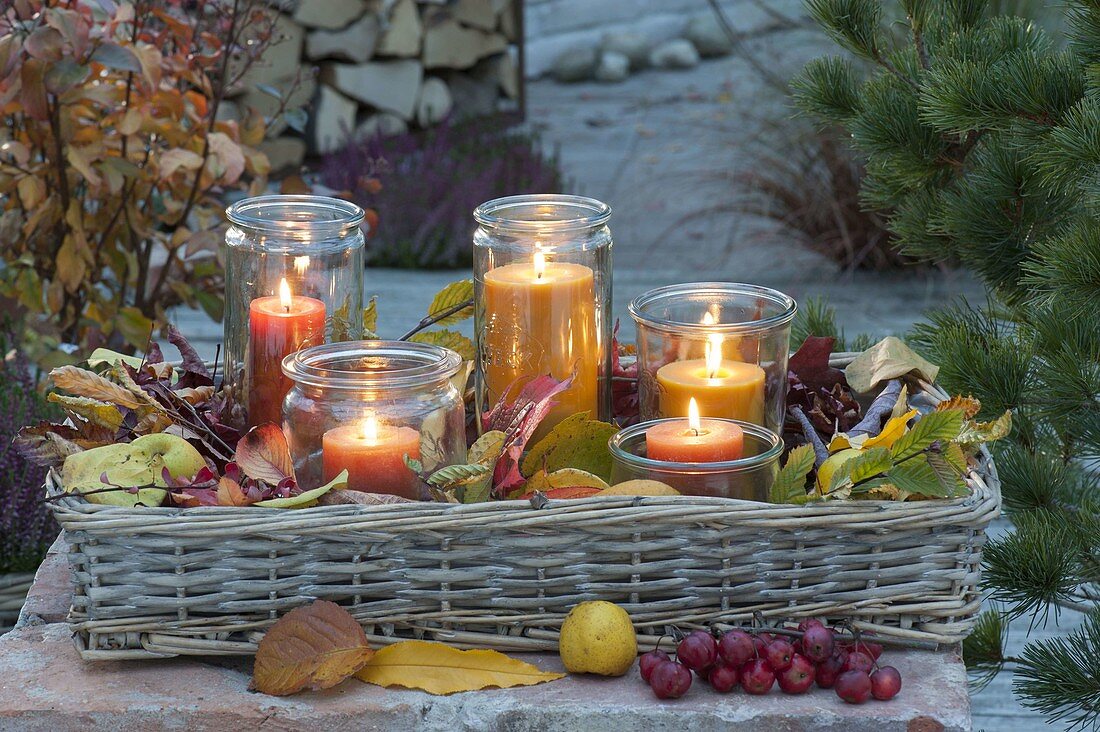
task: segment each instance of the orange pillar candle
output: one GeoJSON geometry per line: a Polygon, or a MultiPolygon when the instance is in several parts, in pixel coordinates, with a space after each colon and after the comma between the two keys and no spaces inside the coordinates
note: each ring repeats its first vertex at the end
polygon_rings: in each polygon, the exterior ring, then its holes
{"type": "Polygon", "coordinates": [[[705,463],[720,462],[739,459],[743,454],[744,437],[742,428],[733,422],[715,419],[700,419],[698,407],[694,399],[690,399],[687,419],[658,423],[646,431],[646,455],[649,459],[672,462],[705,463]]]}
{"type": "Polygon", "coordinates": [[[250,303],[249,324],[249,371],[248,414],[250,427],[270,422],[282,425],[282,403],[291,386],[290,380],[282,373],[282,362],[285,357],[306,347],[323,343],[325,334],[326,308],[321,300],[299,295],[292,295],[286,280],[282,278],[278,295],[257,298],[250,303]]]}
{"type": "Polygon", "coordinates": [[[327,483],[346,469],[349,473],[347,489],[368,492],[392,494],[418,500],[418,476],[405,464],[405,457],[420,459],[420,432],[410,427],[379,424],[375,416],[371,415],[360,423],[336,427],[325,432],[322,439],[323,480],[327,483]]]}
{"type": "Polygon", "coordinates": [[[705,358],[672,362],[659,368],[656,375],[659,389],[659,412],[662,417],[679,417],[688,415],[689,400],[696,399],[702,414],[711,417],[739,420],[764,425],[765,372],[759,365],[723,359],[723,338],[719,335],[712,335],[706,344],[705,358]]]}
{"type": "Polygon", "coordinates": [[[514,263],[495,268],[485,272],[483,293],[485,330],[482,346],[482,365],[489,406],[495,405],[504,393],[512,397],[524,381],[546,373],[561,381],[575,373],[571,388],[555,397],[557,404],[541,424],[536,438],[573,413],[587,411],[598,417],[598,377],[600,346],[596,320],[594,272],[590,267],[576,263],[547,262],[543,253],[536,252],[531,263],[514,263]]]}

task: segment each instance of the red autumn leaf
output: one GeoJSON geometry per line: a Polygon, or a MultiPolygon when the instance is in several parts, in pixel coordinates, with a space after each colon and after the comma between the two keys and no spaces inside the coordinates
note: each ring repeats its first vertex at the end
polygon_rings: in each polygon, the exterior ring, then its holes
{"type": "Polygon", "coordinates": [[[493,492],[498,498],[521,486],[525,481],[519,467],[521,458],[527,443],[539,425],[556,403],[553,398],[569,388],[573,380],[572,375],[562,382],[547,374],[537,377],[526,383],[513,402],[507,403],[505,395],[484,418],[485,431],[499,430],[505,433],[503,450],[495,465],[493,479],[493,492]]]}
{"type": "Polygon", "coordinates": [[[271,422],[259,426],[251,430],[241,438],[236,447],[234,461],[245,476],[273,485],[278,485],[288,478],[294,479],[294,471],[288,444],[281,428],[271,422]]]}
{"type": "Polygon", "coordinates": [[[829,366],[829,359],[835,342],[835,338],[810,336],[790,358],[788,364],[788,371],[796,375],[799,380],[811,390],[823,389],[829,391],[837,384],[847,386],[843,371],[829,366]]]}
{"type": "Polygon", "coordinates": [[[360,625],[346,610],[329,601],[317,600],[309,605],[297,608],[278,620],[264,636],[257,650],[251,687],[263,693],[280,696],[292,694],[304,689],[319,690],[333,687],[360,670],[374,654],[360,625]]]}

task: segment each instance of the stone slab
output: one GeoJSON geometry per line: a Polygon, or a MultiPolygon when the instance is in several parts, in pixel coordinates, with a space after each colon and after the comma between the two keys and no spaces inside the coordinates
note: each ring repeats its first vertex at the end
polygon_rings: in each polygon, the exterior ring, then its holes
{"type": "MultiPolygon", "coordinates": [[[[534,687],[463,693],[441,698],[416,691],[374,687],[352,679],[331,690],[278,698],[248,692],[250,664],[247,660],[189,660],[84,663],[79,660],[65,625],[27,626],[0,637],[0,729],[33,732],[97,731],[140,732],[158,729],[184,729],[196,732],[231,730],[417,730],[448,732],[459,730],[566,731],[676,730],[760,732],[818,730],[825,732],[962,732],[971,728],[963,664],[954,652],[892,651],[889,656],[907,683],[896,700],[855,706],[843,703],[832,691],[818,690],[803,696],[788,696],[775,691],[764,697],[749,697],[739,692],[723,696],[697,683],[683,699],[663,702],[655,699],[634,670],[619,679],[572,677],[534,687]]],[[[559,660],[553,655],[523,655],[524,659],[546,670],[560,670],[559,660]]]]}
{"type": "MultiPolygon", "coordinates": [[[[0,731],[51,732],[113,730],[123,732],[159,729],[216,730],[395,730],[540,730],[701,730],[787,731],[952,732],[971,729],[963,664],[956,651],[888,650],[889,662],[901,671],[906,684],[896,700],[855,707],[841,702],[832,691],[818,689],[795,698],[778,692],[751,698],[739,692],[722,697],[697,681],[682,700],[656,701],[635,670],[618,679],[573,676],[536,687],[466,693],[440,698],[416,691],[378,688],[352,679],[331,690],[278,698],[248,692],[251,660],[181,658],[159,661],[81,662],[64,621],[71,593],[64,545],[59,538],[39,569],[18,629],[0,638],[0,731]]],[[[554,654],[521,654],[522,658],[546,670],[563,670],[554,654]]]]}

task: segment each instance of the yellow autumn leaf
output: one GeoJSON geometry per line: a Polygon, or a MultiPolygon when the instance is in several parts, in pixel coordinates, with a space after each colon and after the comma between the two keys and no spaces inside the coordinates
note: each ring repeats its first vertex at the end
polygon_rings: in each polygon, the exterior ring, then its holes
{"type": "Polygon", "coordinates": [[[432,694],[443,695],[492,687],[504,688],[532,685],[562,678],[566,674],[543,671],[532,665],[491,650],[474,650],[462,651],[440,643],[409,640],[380,649],[355,676],[362,681],[385,687],[392,686],[420,689],[432,694]]]}
{"type": "Polygon", "coordinates": [[[907,424],[912,418],[918,414],[918,410],[912,409],[899,416],[894,417],[889,420],[878,435],[865,440],[861,446],[865,449],[880,446],[890,448],[907,430],[907,424]]]}

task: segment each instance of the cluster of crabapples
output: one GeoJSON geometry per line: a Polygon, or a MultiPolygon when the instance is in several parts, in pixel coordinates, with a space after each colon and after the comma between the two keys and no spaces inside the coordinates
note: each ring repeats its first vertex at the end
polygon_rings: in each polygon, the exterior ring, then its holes
{"type": "Polygon", "coordinates": [[[747,694],[766,695],[777,682],[783,692],[790,694],[806,693],[815,683],[822,688],[833,688],[839,697],[848,703],[861,704],[869,699],[888,700],[897,695],[901,687],[901,676],[896,668],[877,664],[883,648],[878,644],[844,639],[815,619],[807,619],[798,626],[800,637],[787,638],[766,632],[753,634],[737,629],[726,632],[716,639],[708,630],[694,630],[678,643],[674,659],[659,649],[641,655],[640,674],[659,699],[682,697],[692,685],[692,671],[720,693],[728,693],[739,685],[747,694]]]}

